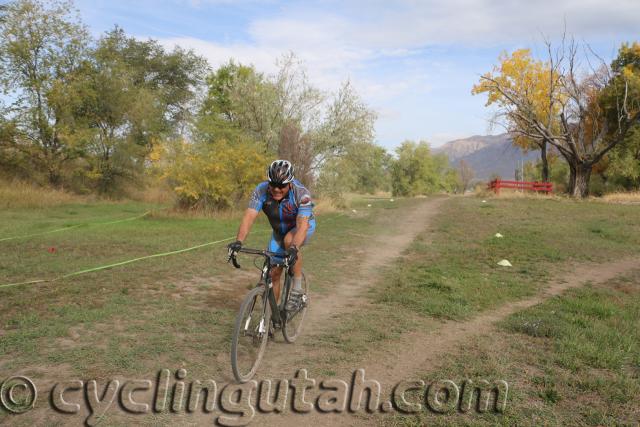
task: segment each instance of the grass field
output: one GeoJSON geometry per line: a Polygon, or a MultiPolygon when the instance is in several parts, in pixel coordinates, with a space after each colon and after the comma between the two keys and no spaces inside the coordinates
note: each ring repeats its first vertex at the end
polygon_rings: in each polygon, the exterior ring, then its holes
{"type": "MultiPolygon", "coordinates": [[[[440,319],[463,320],[534,294],[572,262],[612,260],[640,252],[640,215],[637,206],[541,199],[491,199],[486,204],[472,197],[446,199],[433,225],[419,235],[402,257],[380,272],[380,279],[369,286],[365,304],[330,318],[332,327],[302,347],[307,354],[301,362],[316,374],[331,376],[345,371],[375,347],[393,346],[404,333],[423,328],[437,328],[440,319]],[[503,269],[495,264],[506,257],[514,266],[503,269]]],[[[51,383],[70,378],[153,377],[159,369],[185,367],[196,378],[228,378],[228,357],[231,328],[240,299],[258,275],[249,259],[241,260],[244,270],[236,271],[226,263],[223,243],[175,255],[155,258],[47,283],[0,288],[0,378],[18,373],[51,383]]],[[[637,416],[640,405],[629,397],[638,386],[637,316],[640,298],[637,275],[612,282],[611,286],[577,291],[517,315],[505,322],[499,340],[501,352],[492,352],[494,343],[479,341],[475,360],[453,359],[437,373],[458,378],[472,373],[512,378],[514,391],[506,414],[468,418],[465,422],[524,424],[533,419],[552,424],[571,418],[572,411],[592,408],[591,415],[580,415],[585,424],[637,416]],[[613,347],[618,330],[625,338],[610,356],[597,357],[600,346],[613,347]],[[543,327],[533,331],[521,326],[541,319],[543,327]],[[609,391],[623,385],[629,390],[617,396],[609,391]],[[579,403],[570,394],[588,395],[588,401],[579,403]],[[549,317],[551,312],[569,312],[566,316],[549,317]]],[[[158,212],[163,206],[134,203],[95,203],[84,205],[65,204],[44,209],[6,209],[0,212],[0,239],[76,226],[64,231],[0,242],[0,284],[59,277],[64,274],[231,237],[235,234],[238,218],[183,218],[158,212]],[[142,218],[110,224],[98,224],[136,217],[148,211],[152,213],[142,218]]],[[[321,214],[312,244],[305,251],[305,268],[317,295],[327,295],[349,277],[372,236],[393,231],[393,218],[400,210],[415,207],[419,199],[389,201],[381,198],[354,198],[348,211],[321,214]]],[[[0,411],[0,420],[19,425],[64,423],[66,417],[45,412],[47,402],[39,402],[40,411],[15,417],[0,411]]],[[[261,219],[246,245],[262,247],[268,236],[268,225],[261,219]]],[[[385,418],[383,422],[406,424],[425,421],[421,418],[385,418]]],[[[457,423],[458,417],[428,418],[429,423],[457,423]]]]}
{"type": "Polygon", "coordinates": [[[599,286],[590,286],[576,290],[514,315],[502,322],[498,333],[476,339],[467,345],[463,358],[459,356],[447,362],[436,372],[422,377],[428,383],[445,378],[459,380],[472,378],[505,379],[510,385],[508,402],[504,413],[498,414],[489,411],[484,414],[423,414],[413,417],[395,417],[384,422],[389,426],[414,426],[423,425],[448,426],[464,424],[478,425],[533,426],[543,425],[630,426],[638,425],[640,418],[640,331],[640,269],[599,286]]]}
{"type": "MultiPolygon", "coordinates": [[[[227,372],[231,327],[240,300],[249,285],[257,280],[260,273],[251,266],[251,258],[240,260],[245,269],[237,271],[226,263],[226,250],[223,243],[181,254],[146,260],[124,266],[42,284],[0,288],[0,374],[21,373],[36,379],[87,378],[107,378],[145,373],[153,377],[160,367],[188,367],[194,376],[220,378],[222,371],[227,372]]],[[[0,285],[43,278],[54,278],[63,274],[143,256],[185,248],[235,235],[238,219],[182,218],[153,213],[143,218],[109,225],[88,225],[137,216],[158,206],[107,203],[83,206],[64,205],[41,210],[6,210],[0,213],[1,237],[35,233],[83,224],[79,227],[60,232],[0,242],[0,285]]],[[[364,243],[367,234],[374,233],[373,220],[381,212],[414,202],[410,200],[392,203],[387,200],[361,200],[352,202],[358,213],[335,213],[319,216],[317,236],[307,252],[310,261],[305,267],[319,295],[335,284],[328,273],[356,246],[364,243]],[[314,277],[326,278],[315,283],[314,277]]],[[[263,247],[269,235],[268,224],[262,218],[255,226],[246,246],[263,247]]],[[[29,418],[16,418],[26,424],[30,424],[29,418]]]]}
{"type": "MultiPolygon", "coordinates": [[[[409,328],[419,329],[437,327],[437,321],[426,324],[421,320],[444,319],[462,320],[510,301],[517,300],[537,293],[553,275],[563,270],[569,262],[614,260],[640,251],[640,212],[632,206],[594,204],[548,199],[495,199],[486,204],[475,198],[456,198],[446,203],[432,229],[418,236],[404,256],[385,272],[384,280],[370,291],[370,297],[374,304],[366,309],[343,315],[338,331],[326,334],[325,338],[344,360],[355,360],[379,339],[391,339],[409,328]],[[514,266],[506,269],[496,265],[501,259],[508,259],[514,266]],[[347,331],[355,330],[371,332],[344,338],[347,331]],[[493,237],[498,231],[504,238],[493,237]]],[[[328,365],[339,356],[334,353],[328,365]]],[[[316,360],[313,365],[320,366],[321,360],[316,360]]]]}

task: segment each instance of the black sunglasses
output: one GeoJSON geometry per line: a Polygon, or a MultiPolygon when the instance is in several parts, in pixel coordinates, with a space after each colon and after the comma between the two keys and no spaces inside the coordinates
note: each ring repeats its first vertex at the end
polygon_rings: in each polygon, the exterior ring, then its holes
{"type": "Polygon", "coordinates": [[[269,185],[270,187],[274,188],[283,189],[285,188],[290,184],[286,183],[281,183],[279,184],[275,183],[271,183],[270,181],[269,185]]]}

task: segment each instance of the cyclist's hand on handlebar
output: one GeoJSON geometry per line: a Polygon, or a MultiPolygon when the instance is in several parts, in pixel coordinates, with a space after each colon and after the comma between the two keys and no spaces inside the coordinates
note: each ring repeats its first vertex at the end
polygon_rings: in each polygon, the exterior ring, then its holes
{"type": "Polygon", "coordinates": [[[240,268],[240,266],[237,262],[236,257],[238,252],[242,247],[242,242],[238,240],[237,241],[228,245],[228,257],[229,255],[228,261],[233,263],[234,267],[239,268],[240,268]]]}
{"type": "Polygon", "coordinates": [[[233,253],[234,257],[237,253],[242,247],[242,242],[239,240],[234,241],[236,242],[231,243],[227,246],[229,251],[229,255],[232,255],[233,253]]]}
{"type": "Polygon", "coordinates": [[[296,261],[298,256],[298,248],[295,246],[290,246],[286,251],[287,264],[289,265],[293,265],[296,261]]]}

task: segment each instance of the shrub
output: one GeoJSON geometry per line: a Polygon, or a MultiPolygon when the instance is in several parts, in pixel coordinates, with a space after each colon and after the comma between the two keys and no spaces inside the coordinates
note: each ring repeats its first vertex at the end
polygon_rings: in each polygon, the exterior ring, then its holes
{"type": "Polygon", "coordinates": [[[264,179],[268,160],[258,144],[238,136],[234,141],[220,140],[210,143],[191,144],[184,142],[175,143],[171,149],[175,152],[169,157],[176,159],[166,167],[164,175],[177,195],[179,206],[183,208],[211,210],[230,208],[249,196],[257,183],[264,179]]]}

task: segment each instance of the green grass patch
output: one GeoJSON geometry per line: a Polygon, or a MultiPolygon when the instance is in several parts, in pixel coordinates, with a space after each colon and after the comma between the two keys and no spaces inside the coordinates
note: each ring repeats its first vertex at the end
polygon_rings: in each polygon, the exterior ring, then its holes
{"type": "Polygon", "coordinates": [[[477,198],[457,198],[449,201],[444,207],[432,232],[420,236],[394,270],[389,272],[386,287],[376,296],[380,304],[390,304],[422,315],[453,319],[465,319],[477,313],[538,292],[559,264],[566,261],[605,261],[637,252],[640,245],[640,216],[634,206],[606,205],[539,199],[495,199],[483,205],[477,198]],[[514,267],[499,267],[497,261],[508,259],[514,267]],[[500,232],[504,238],[493,237],[500,232]]]}
{"type": "MultiPolygon", "coordinates": [[[[0,288],[0,368],[3,374],[25,369],[37,372],[39,366],[71,368],[80,377],[94,377],[98,375],[132,375],[186,364],[201,373],[215,376],[228,371],[229,340],[236,311],[248,285],[257,281],[260,272],[252,267],[252,257],[241,258],[244,274],[226,263],[225,243],[177,255],[152,259],[43,284],[0,288]]],[[[58,233],[0,242],[0,284],[43,278],[55,278],[67,273],[157,253],[180,249],[235,235],[240,218],[206,218],[152,215],[138,220],[100,226],[83,226],[58,233]],[[56,247],[55,253],[49,253],[49,247],[56,247]]],[[[398,209],[415,202],[408,200],[391,203],[379,201],[365,204],[359,199],[353,199],[358,213],[349,211],[319,215],[316,235],[304,252],[306,273],[314,292],[326,293],[349,274],[354,251],[378,231],[373,225],[378,217],[387,215],[387,209],[398,209]]],[[[52,207],[48,211],[19,209],[3,211],[0,216],[12,224],[10,234],[26,233],[97,220],[104,221],[133,216],[149,209],[150,205],[97,203],[83,206],[67,205],[52,207]]],[[[271,229],[261,216],[245,245],[260,248],[266,246],[271,229]]]]}
{"type": "MultiPolygon", "coordinates": [[[[405,331],[434,329],[433,319],[464,320],[491,309],[538,293],[553,275],[558,274],[567,261],[605,261],[637,253],[640,246],[640,217],[635,206],[611,205],[542,199],[494,199],[482,204],[478,198],[460,197],[447,200],[431,227],[419,235],[402,256],[380,274],[379,281],[371,285],[369,295],[373,304],[339,317],[337,327],[320,336],[318,348],[332,349],[325,352],[314,351],[315,356],[310,364],[328,372],[336,370],[336,363],[349,364],[357,361],[373,347],[384,344],[392,345],[400,333],[394,329],[405,331]],[[497,261],[509,259],[513,267],[499,267],[497,261]],[[593,228],[607,231],[594,237],[593,228]],[[495,238],[495,233],[501,233],[504,238],[495,238]],[[378,334],[366,331],[385,331],[378,334]]],[[[556,334],[556,324],[543,319],[523,326],[542,336],[556,334]]],[[[607,307],[593,307],[605,314],[607,307]]],[[[385,202],[387,207],[393,203],[385,202]]]]}
{"type": "MultiPolygon", "coordinates": [[[[224,243],[173,256],[152,259],[45,284],[0,289],[0,378],[18,371],[54,377],[71,372],[78,378],[100,378],[118,375],[134,378],[151,377],[161,368],[187,367],[194,378],[223,378],[229,373],[228,358],[230,333],[240,299],[259,275],[248,256],[241,259],[242,275],[226,263],[224,243]]],[[[300,363],[326,375],[340,374],[342,368],[376,346],[391,344],[405,331],[433,324],[433,318],[462,319],[538,292],[566,261],[604,261],[636,253],[640,243],[640,218],[637,207],[539,199],[496,199],[483,204],[476,198],[460,197],[445,201],[436,220],[370,287],[370,304],[330,320],[336,327],[309,345],[308,356],[300,363]],[[514,267],[502,268],[495,264],[506,257],[514,267]],[[505,236],[502,240],[493,237],[497,231],[505,236]]],[[[610,393],[620,405],[630,405],[627,391],[615,392],[616,386],[635,390],[638,375],[637,334],[631,327],[637,305],[627,305],[619,289],[608,295],[596,287],[584,296],[554,300],[556,313],[531,311],[526,317],[515,317],[503,326],[514,345],[475,343],[473,361],[462,359],[449,366],[449,375],[514,379],[511,405],[519,410],[497,418],[490,414],[471,419],[471,423],[527,424],[528,415],[553,425],[567,420],[554,409],[571,402],[567,384],[585,393],[610,393]],[[516,353],[523,355],[521,365],[512,363],[516,353]],[[522,379],[522,369],[531,371],[530,379],[522,379]],[[615,372],[628,372],[627,380],[620,376],[615,372]],[[544,364],[548,350],[554,353],[544,364]]],[[[202,218],[155,215],[138,220],[102,226],[82,226],[67,231],[0,243],[0,283],[56,277],[66,273],[156,253],[179,249],[235,235],[239,218],[202,218]]],[[[319,215],[316,234],[304,253],[306,274],[314,294],[328,294],[345,280],[358,280],[357,266],[374,236],[393,235],[397,213],[423,200],[352,198],[349,210],[319,215]]],[[[150,204],[99,204],[54,206],[47,211],[16,209],[0,212],[1,235],[25,234],[80,223],[126,218],[149,210],[150,204]]],[[[268,225],[262,217],[245,245],[264,248],[269,236],[268,225]]],[[[589,408],[582,419],[609,423],[605,410],[589,408]]],[[[438,418],[434,421],[448,423],[449,418],[438,418]]]]}
{"type": "Polygon", "coordinates": [[[496,412],[441,415],[426,413],[413,417],[393,417],[385,421],[386,425],[574,425],[599,426],[637,425],[640,408],[640,329],[640,269],[632,273],[596,287],[589,286],[571,291],[509,317],[500,323],[500,332],[478,338],[466,344],[464,353],[443,361],[443,367],[425,377],[427,382],[445,378],[450,379],[480,378],[505,380],[510,386],[506,411],[502,414],[496,412]]]}

